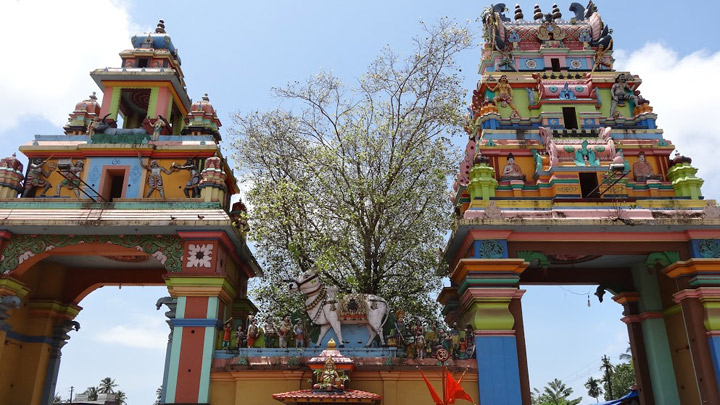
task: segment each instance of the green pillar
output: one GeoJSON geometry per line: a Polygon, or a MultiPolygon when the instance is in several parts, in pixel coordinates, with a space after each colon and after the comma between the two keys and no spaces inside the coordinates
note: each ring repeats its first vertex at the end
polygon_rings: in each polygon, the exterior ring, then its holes
{"type": "Polygon", "coordinates": [[[473,166],[470,172],[470,180],[467,189],[471,196],[471,200],[475,200],[476,198],[480,198],[484,200],[489,200],[490,198],[495,196],[495,190],[497,187],[498,183],[495,179],[495,173],[494,169],[485,163],[481,163],[473,166]]]}

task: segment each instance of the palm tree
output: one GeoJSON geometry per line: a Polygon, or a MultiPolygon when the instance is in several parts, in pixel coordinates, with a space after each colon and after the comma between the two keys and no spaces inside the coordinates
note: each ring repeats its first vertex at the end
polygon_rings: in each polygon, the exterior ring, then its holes
{"type": "Polygon", "coordinates": [[[622,361],[630,361],[632,358],[632,353],[631,348],[629,345],[625,352],[619,355],[619,359],[622,361]]]}
{"type": "Polygon", "coordinates": [[[602,395],[603,391],[601,387],[601,380],[593,378],[594,377],[589,377],[588,381],[584,384],[588,391],[588,395],[594,398],[596,398],[596,402],[599,402],[599,396],[602,395]]]}
{"type": "Polygon", "coordinates": [[[613,393],[611,381],[611,376],[613,367],[608,356],[604,355],[602,358],[602,364],[599,370],[604,370],[605,374],[604,380],[607,384],[607,388],[608,398],[613,399],[613,393]]]}
{"type": "Polygon", "coordinates": [[[92,387],[88,387],[83,393],[88,395],[88,400],[93,401],[97,400],[98,394],[98,388],[93,386],[92,387]]]}
{"type": "Polygon", "coordinates": [[[116,402],[122,405],[126,404],[127,397],[125,393],[122,391],[118,390],[115,394],[116,402]]]}
{"type": "Polygon", "coordinates": [[[544,389],[541,395],[537,399],[538,404],[546,405],[577,405],[582,399],[581,397],[576,399],[569,399],[569,397],[573,392],[572,388],[568,387],[559,379],[555,379],[552,381],[548,382],[548,384],[544,389]]]}
{"type": "Polygon", "coordinates": [[[102,379],[99,385],[97,392],[100,393],[114,393],[114,388],[118,386],[117,385],[114,380],[109,377],[105,377],[107,378],[102,379]]]}

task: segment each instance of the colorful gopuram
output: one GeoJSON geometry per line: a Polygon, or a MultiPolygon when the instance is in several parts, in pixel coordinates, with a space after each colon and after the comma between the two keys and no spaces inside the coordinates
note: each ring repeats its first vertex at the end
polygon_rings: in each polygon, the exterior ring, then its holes
{"type": "Polygon", "coordinates": [[[220,121],[207,95],[193,103],[187,93],[177,51],[161,20],[154,32],[140,34],[132,38],[132,48],[120,53],[121,67],[96,69],[90,74],[102,92],[76,104],[62,135],[38,135],[19,149],[30,161],[26,171],[14,156],[0,160],[0,404],[52,404],[63,345],[80,326],[75,320],[83,298],[101,286],[167,285],[169,296],[158,301],[158,308],[166,304],[171,332],[167,348],[162,403],[210,403],[212,361],[215,350],[220,348],[223,324],[229,321],[236,328],[255,308],[246,297],[247,280],[261,273],[245,241],[246,212],[243,203],[230,204],[231,195],[238,193],[237,181],[220,151],[220,121]]]}
{"type": "Polygon", "coordinates": [[[516,5],[514,11],[497,4],[482,15],[484,43],[479,71],[480,79],[474,92],[466,127],[469,138],[451,198],[456,207],[456,222],[445,252],[452,284],[439,295],[447,321],[474,327],[480,404],[531,404],[521,302],[524,284],[598,284],[597,297],[607,296],[622,306],[642,404],[720,404],[720,325],[718,318],[720,299],[720,212],[715,202],[702,199],[701,180],[690,158],[672,154],[674,146],[658,127],[651,103],[640,92],[641,78],[634,72],[614,71],[612,32],[592,2],[585,7],[573,2],[567,14],[556,6],[544,13],[537,4],[529,14],[516,5]]]}

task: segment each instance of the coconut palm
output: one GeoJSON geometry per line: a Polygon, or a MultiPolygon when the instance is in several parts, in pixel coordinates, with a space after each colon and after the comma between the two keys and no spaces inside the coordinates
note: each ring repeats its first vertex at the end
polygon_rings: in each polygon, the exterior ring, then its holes
{"type": "Polygon", "coordinates": [[[632,358],[632,353],[631,348],[629,345],[625,352],[619,355],[619,359],[622,361],[630,361],[632,358]]]}
{"type": "Polygon", "coordinates": [[[117,403],[122,405],[126,404],[127,397],[125,393],[122,391],[118,390],[115,394],[115,398],[117,403]]]}
{"type": "Polygon", "coordinates": [[[601,380],[593,378],[594,377],[589,377],[588,381],[584,384],[588,391],[588,395],[594,398],[596,398],[596,402],[599,402],[599,396],[602,395],[603,391],[601,387],[601,380]]]}
{"type": "Polygon", "coordinates": [[[98,394],[98,388],[93,386],[87,388],[83,393],[88,395],[88,400],[93,401],[97,400],[98,394]]]}
{"type": "Polygon", "coordinates": [[[602,360],[602,364],[600,370],[605,372],[604,380],[607,385],[606,390],[607,394],[608,394],[607,398],[613,398],[613,391],[612,386],[611,377],[613,370],[613,366],[608,356],[604,355],[601,360],[602,360]]]}
{"type": "Polygon", "coordinates": [[[100,393],[114,393],[114,388],[118,386],[117,385],[114,380],[109,377],[105,377],[107,378],[102,379],[99,385],[97,392],[100,393]]]}
{"type": "Polygon", "coordinates": [[[549,382],[542,392],[535,389],[537,395],[535,399],[538,405],[577,405],[583,398],[569,399],[573,392],[572,388],[568,387],[560,379],[555,379],[549,382]]]}

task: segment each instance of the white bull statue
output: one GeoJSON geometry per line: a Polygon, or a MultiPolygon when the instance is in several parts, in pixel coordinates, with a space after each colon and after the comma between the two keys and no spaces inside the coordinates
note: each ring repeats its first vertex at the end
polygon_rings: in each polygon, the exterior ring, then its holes
{"type": "Polygon", "coordinates": [[[315,271],[306,271],[298,279],[290,280],[290,290],[294,292],[299,291],[305,295],[305,310],[313,323],[320,326],[320,331],[316,346],[320,346],[323,339],[332,326],[341,346],[343,346],[341,324],[365,324],[370,336],[364,347],[369,347],[376,336],[379,336],[382,345],[385,344],[382,328],[387,319],[389,312],[389,306],[383,298],[368,294],[347,294],[343,300],[336,300],[337,287],[324,287],[315,271]]]}

